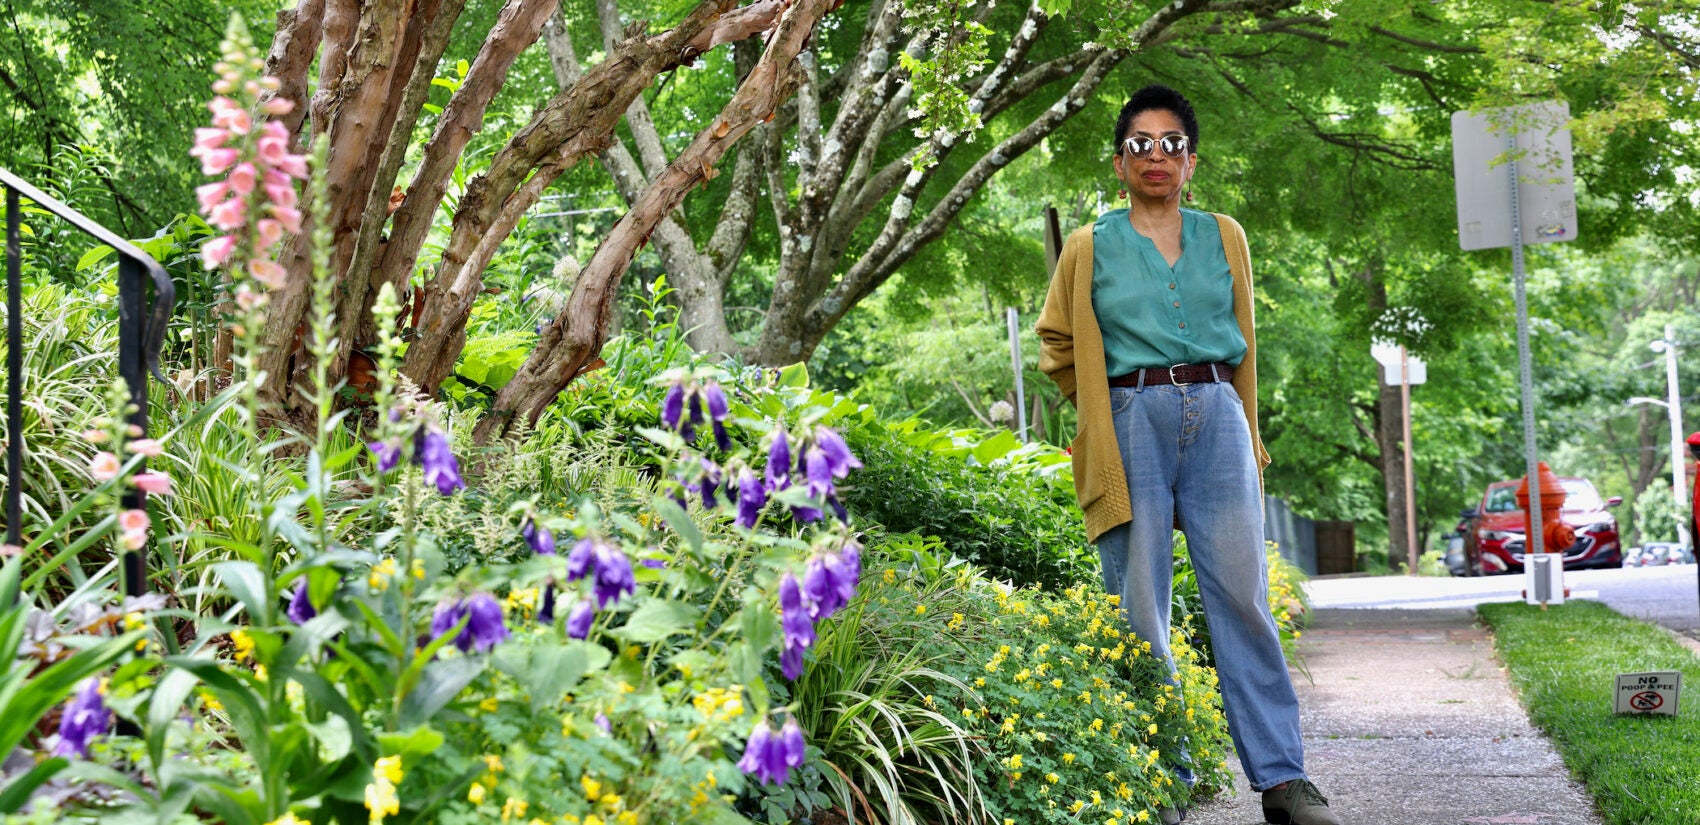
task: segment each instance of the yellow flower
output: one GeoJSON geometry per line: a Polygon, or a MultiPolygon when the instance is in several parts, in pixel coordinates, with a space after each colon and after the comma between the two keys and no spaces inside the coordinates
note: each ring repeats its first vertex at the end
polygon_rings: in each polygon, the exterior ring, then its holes
{"type": "Polygon", "coordinates": [[[1060,776],[1053,772],[1046,774],[1045,778],[1048,783],[1055,784],[1060,780],[1060,776]]]}
{"type": "Polygon", "coordinates": [[[509,797],[503,805],[502,814],[502,820],[505,822],[511,819],[523,818],[528,807],[528,803],[520,799],[509,797]]]}
{"type": "Polygon", "coordinates": [[[975,679],[975,686],[982,688],[985,686],[985,679],[982,677],[980,677],[975,679]]]}
{"type": "Polygon", "coordinates": [[[302,821],[296,818],[292,812],[287,812],[282,816],[266,825],[305,825],[302,821]]]}
{"type": "Polygon", "coordinates": [[[1094,718],[1090,724],[1090,728],[1094,731],[1102,731],[1104,724],[1102,718],[1094,718]]]}
{"type": "Polygon", "coordinates": [[[243,630],[238,629],[230,632],[230,638],[234,647],[234,657],[237,662],[244,662],[252,656],[254,649],[254,642],[251,636],[243,630]]]}
{"type": "Polygon", "coordinates": [[[1086,806],[1085,802],[1077,799],[1069,806],[1069,810],[1074,813],[1077,813],[1086,806]]]}
{"type": "Polygon", "coordinates": [[[950,629],[957,629],[963,626],[965,620],[963,614],[959,613],[953,613],[950,622],[946,625],[950,629]]]}
{"type": "Polygon", "coordinates": [[[1054,689],[1061,689],[1063,686],[1063,680],[1059,678],[1053,678],[1050,683],[1051,687],[1054,689]]]}
{"type": "Polygon", "coordinates": [[[1072,765],[1076,758],[1075,753],[1063,753],[1062,759],[1065,765],[1072,765]]]}
{"type": "Polygon", "coordinates": [[[1091,790],[1091,798],[1092,804],[1102,804],[1102,796],[1098,790],[1091,790]]]}
{"type": "Polygon", "coordinates": [[[914,615],[919,616],[925,614],[927,607],[923,604],[917,604],[914,610],[914,615]]]}
{"type": "Polygon", "coordinates": [[[1035,624],[1040,627],[1048,627],[1050,623],[1049,617],[1043,614],[1040,614],[1035,617],[1035,624]]]}
{"type": "Polygon", "coordinates": [[[895,570],[891,568],[884,569],[882,576],[883,582],[886,584],[893,584],[896,580],[895,570]]]}
{"type": "Polygon", "coordinates": [[[1158,731],[1158,727],[1154,722],[1147,727],[1147,733],[1150,735],[1156,735],[1158,731]]]}
{"type": "Polygon", "coordinates": [[[1022,757],[1020,753],[1009,756],[1004,760],[1007,767],[1014,769],[1018,769],[1022,767],[1022,757]]]}
{"type": "Polygon", "coordinates": [[[396,565],[394,559],[386,557],[371,568],[368,579],[369,587],[375,591],[385,591],[396,572],[396,565]]]}
{"type": "Polygon", "coordinates": [[[1140,822],[1144,822],[1149,821],[1150,817],[1149,810],[1143,809],[1136,814],[1136,819],[1140,822]]]}
{"type": "Polygon", "coordinates": [[[424,581],[426,574],[426,570],[423,560],[415,558],[410,565],[410,574],[417,580],[424,581]]]}
{"type": "Polygon", "coordinates": [[[585,793],[586,798],[593,803],[599,800],[602,795],[602,785],[599,781],[592,779],[587,773],[581,777],[581,785],[585,793]]]}
{"type": "Polygon", "coordinates": [[[469,787],[467,797],[468,801],[476,806],[483,804],[486,796],[486,791],[484,786],[475,782],[469,787]]]}
{"type": "Polygon", "coordinates": [[[479,706],[482,711],[487,712],[495,712],[499,707],[499,701],[497,697],[493,696],[481,700],[479,706]]]}
{"type": "Polygon", "coordinates": [[[391,783],[398,783],[403,779],[402,758],[398,755],[379,758],[374,767],[373,774],[375,778],[382,778],[391,783]]]}
{"type": "Polygon", "coordinates": [[[491,773],[498,773],[503,771],[504,769],[500,756],[495,754],[490,754],[483,757],[486,764],[487,770],[491,773]]]}

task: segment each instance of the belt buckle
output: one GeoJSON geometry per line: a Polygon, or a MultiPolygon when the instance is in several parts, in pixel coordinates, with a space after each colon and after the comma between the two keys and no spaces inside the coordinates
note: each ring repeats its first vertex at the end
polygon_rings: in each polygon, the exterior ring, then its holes
{"type": "Polygon", "coordinates": [[[1168,372],[1171,384],[1178,387],[1190,386],[1193,382],[1182,382],[1177,379],[1174,372],[1177,367],[1189,366],[1185,364],[1178,364],[1167,367],[1168,372]]]}

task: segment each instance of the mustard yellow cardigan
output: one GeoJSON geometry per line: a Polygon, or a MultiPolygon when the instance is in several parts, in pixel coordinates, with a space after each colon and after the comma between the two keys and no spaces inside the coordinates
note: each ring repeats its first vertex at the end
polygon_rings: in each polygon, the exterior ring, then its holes
{"type": "MultiPolygon", "coordinates": [[[[1064,243],[1036,329],[1041,341],[1039,366],[1077,407],[1079,422],[1071,450],[1074,480],[1089,539],[1094,542],[1101,534],[1132,519],[1127,481],[1112,420],[1107,372],[1102,336],[1092,302],[1093,252],[1093,225],[1075,230],[1064,243]]],[[[1232,276],[1234,314],[1248,347],[1242,363],[1235,369],[1232,383],[1242,400],[1260,475],[1271,460],[1259,437],[1257,410],[1255,323],[1250,259],[1244,230],[1232,217],[1216,214],[1232,276]]]]}

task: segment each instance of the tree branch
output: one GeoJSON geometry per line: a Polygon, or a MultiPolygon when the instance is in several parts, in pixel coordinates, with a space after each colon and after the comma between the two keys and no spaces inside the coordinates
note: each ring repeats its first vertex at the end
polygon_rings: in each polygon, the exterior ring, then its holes
{"type": "Polygon", "coordinates": [[[689,190],[711,178],[713,166],[733,143],[771,116],[781,100],[792,92],[793,63],[822,16],[837,5],[837,0],[795,0],[783,13],[761,60],[709,128],[702,131],[618,222],[576,280],[567,308],[544,328],[539,344],[509,383],[498,394],[491,414],[480,422],[476,435],[482,443],[507,431],[519,413],[532,423],[605,343],[617,284],[637,251],[657,224],[677,207],[689,190]]]}

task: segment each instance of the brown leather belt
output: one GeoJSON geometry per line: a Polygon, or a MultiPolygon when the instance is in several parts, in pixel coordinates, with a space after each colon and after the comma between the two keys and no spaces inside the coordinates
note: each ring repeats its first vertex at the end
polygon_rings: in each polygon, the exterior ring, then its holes
{"type": "Polygon", "coordinates": [[[1129,387],[1163,385],[1186,385],[1200,383],[1231,382],[1233,377],[1233,367],[1225,363],[1210,364],[1185,364],[1168,367],[1146,368],[1108,379],[1111,387],[1129,387]]]}

